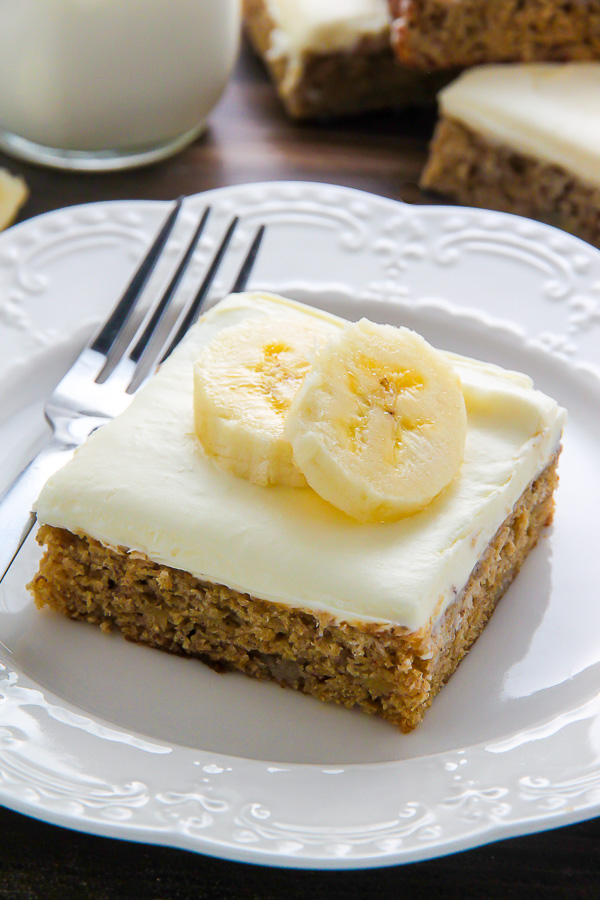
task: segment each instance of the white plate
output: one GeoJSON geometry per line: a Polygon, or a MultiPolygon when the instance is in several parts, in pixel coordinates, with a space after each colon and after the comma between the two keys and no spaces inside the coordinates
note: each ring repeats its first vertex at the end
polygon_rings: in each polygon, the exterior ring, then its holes
{"type": "MultiPolygon", "coordinates": [[[[23,585],[35,570],[37,550],[28,544],[1,592],[0,800],[8,806],[51,822],[104,835],[178,846],[236,860],[300,867],[352,868],[420,860],[500,838],[564,824],[596,815],[600,802],[600,620],[597,524],[600,484],[600,253],[572,237],[516,217],[463,209],[412,207],[343,188],[299,183],[271,183],[218,190],[189,200],[178,234],[180,244],[207,200],[215,207],[211,225],[199,251],[198,272],[234,210],[243,218],[236,246],[238,259],[257,221],[269,226],[252,282],[355,318],[361,315],[417,328],[437,345],[525,371],[569,410],[555,525],[531,556],[478,642],[414,733],[405,737],[383,722],[234,674],[222,677],[203,665],[104,636],[98,629],[35,610],[23,585]]],[[[7,481],[27,452],[42,441],[41,402],[94,326],[106,314],[168,207],[164,202],[120,202],[69,208],[23,223],[0,238],[0,440],[2,481],[7,481]]],[[[230,259],[213,295],[226,292],[238,260],[230,259]]]]}

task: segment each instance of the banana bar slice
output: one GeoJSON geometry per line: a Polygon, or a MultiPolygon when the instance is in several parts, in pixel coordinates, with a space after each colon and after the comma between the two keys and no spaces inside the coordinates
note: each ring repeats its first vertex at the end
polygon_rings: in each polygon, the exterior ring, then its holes
{"type": "Polygon", "coordinates": [[[340,335],[349,323],[326,313],[270,294],[232,295],[207,313],[121,416],[93,434],[71,461],[48,481],[37,503],[40,542],[48,548],[30,587],[37,604],[108,628],[114,626],[130,639],[287,684],[310,695],[381,715],[404,731],[412,730],[483,628],[495,606],[551,517],[564,410],[535,388],[528,377],[463,357],[442,354],[460,380],[467,418],[463,460],[447,485],[421,510],[389,523],[361,522],[330,503],[310,487],[256,483],[227,469],[197,438],[194,417],[194,363],[228,335],[244,336],[281,317],[291,322],[293,332],[340,335]]]}
{"type": "MultiPolygon", "coordinates": [[[[421,177],[421,187],[446,195],[463,204],[508,212],[537,219],[565,230],[600,248],[600,62],[574,62],[483,66],[469,69],[439,94],[440,116],[430,148],[429,158],[421,177]]],[[[597,9],[600,43],[600,4],[597,9]]]]}
{"type": "Polygon", "coordinates": [[[438,88],[449,80],[446,74],[414,72],[398,63],[391,46],[390,29],[391,19],[387,0],[242,0],[242,10],[245,29],[255,49],[266,65],[288,116],[298,119],[332,116],[344,116],[374,110],[432,104],[438,88]]]}

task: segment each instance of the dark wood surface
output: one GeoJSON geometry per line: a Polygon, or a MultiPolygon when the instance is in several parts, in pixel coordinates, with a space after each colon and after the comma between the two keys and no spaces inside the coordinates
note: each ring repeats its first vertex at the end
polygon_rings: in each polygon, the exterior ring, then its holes
{"type": "MultiPolygon", "coordinates": [[[[54,827],[0,808],[0,900],[40,898],[129,898],[221,900],[338,900],[387,897],[480,898],[503,900],[526,898],[600,898],[600,819],[534,835],[504,841],[432,861],[401,867],[338,873],[283,870],[231,863],[177,850],[105,839],[54,827]]],[[[433,112],[376,115],[341,123],[295,124],[287,120],[259,63],[244,49],[235,78],[211,120],[210,132],[180,155],[162,164],[129,173],[94,176],[60,173],[25,165],[0,155],[0,164],[24,175],[32,193],[20,219],[68,205],[97,200],[134,198],[167,199],[229,184],[282,179],[307,180],[337,183],[412,202],[423,202],[416,185],[433,124],[433,112]]]]}

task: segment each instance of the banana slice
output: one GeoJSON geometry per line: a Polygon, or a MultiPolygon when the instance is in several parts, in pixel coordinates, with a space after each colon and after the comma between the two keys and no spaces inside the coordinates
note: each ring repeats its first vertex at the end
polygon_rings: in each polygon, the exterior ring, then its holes
{"type": "Polygon", "coordinates": [[[453,478],[462,463],[467,425],[466,412],[460,381],[448,361],[416,333],[405,328],[377,325],[364,319],[348,326],[326,346],[297,392],[287,415],[284,435],[292,444],[294,461],[310,485],[322,498],[360,521],[389,521],[423,509],[453,478]]]}
{"type": "Polygon", "coordinates": [[[28,190],[25,181],[21,178],[14,176],[4,169],[0,169],[0,230],[6,228],[11,223],[26,200],[28,195],[28,190]]]}
{"type": "Polygon", "coordinates": [[[291,402],[321,347],[339,328],[322,320],[306,321],[307,317],[283,316],[257,316],[219,332],[204,350],[194,366],[194,406],[196,434],[205,450],[223,467],[260,485],[280,484],[295,487],[306,487],[306,479],[293,463],[291,445],[283,436],[284,421],[291,402]]]}

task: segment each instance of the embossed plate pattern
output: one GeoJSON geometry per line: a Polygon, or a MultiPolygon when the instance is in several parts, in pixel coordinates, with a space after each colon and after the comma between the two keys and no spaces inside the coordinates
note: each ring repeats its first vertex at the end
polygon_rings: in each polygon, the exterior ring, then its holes
{"type": "MultiPolygon", "coordinates": [[[[251,286],[277,290],[353,318],[367,317],[417,328],[438,345],[525,371],[569,409],[555,525],[530,558],[475,647],[437,699],[420,729],[407,737],[385,723],[235,675],[220,676],[198,663],[167,656],[34,609],[24,586],[36,567],[37,549],[29,543],[0,594],[0,800],[7,806],[52,822],[108,836],[162,843],[238,860],[300,867],[353,868],[417,860],[597,815],[600,802],[600,613],[597,602],[596,506],[600,491],[600,253],[578,240],[534,222],[477,210],[413,207],[338,187],[295,182],[232,187],[189,199],[177,237],[179,248],[206,201],[215,211],[194,266],[198,275],[233,211],[241,215],[238,258],[258,220],[270,226],[251,286]]],[[[0,478],[6,483],[27,451],[43,441],[42,400],[115,299],[165,211],[165,203],[120,202],[64,209],[22,224],[0,237],[0,478]]],[[[227,290],[238,261],[235,254],[213,288],[214,299],[227,290]]]]}

